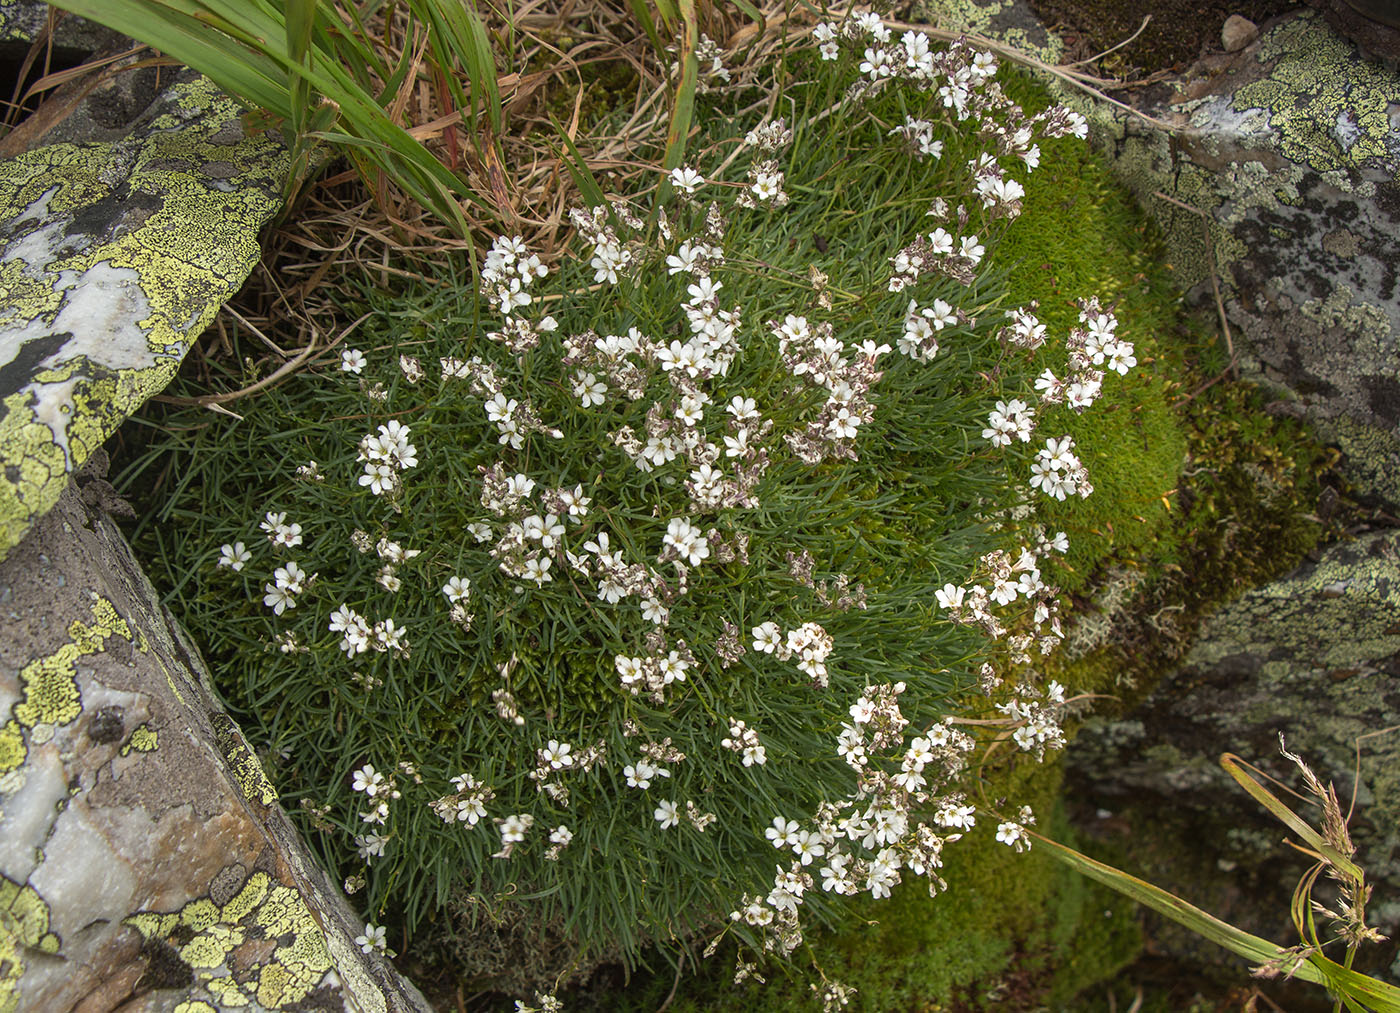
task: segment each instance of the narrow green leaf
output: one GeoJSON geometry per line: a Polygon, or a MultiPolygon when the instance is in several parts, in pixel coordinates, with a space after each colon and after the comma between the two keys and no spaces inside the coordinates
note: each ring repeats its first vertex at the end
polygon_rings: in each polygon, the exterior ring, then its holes
{"type": "MultiPolygon", "coordinates": [[[[698,65],[694,50],[698,40],[694,0],[679,0],[684,24],[681,48],[682,75],[677,91],[668,132],[662,168],[668,171],[680,166],[683,162],[694,109],[698,75],[698,65]]],[[[663,176],[659,189],[657,207],[669,199],[672,189],[668,178],[663,176]]]]}
{"type": "Polygon", "coordinates": [[[1234,753],[1224,753],[1220,759],[1221,765],[1248,793],[1286,825],[1310,847],[1328,860],[1341,872],[1359,882],[1364,881],[1364,874],[1353,862],[1330,845],[1322,836],[1241,767],[1243,760],[1234,753]]]}
{"type": "Polygon", "coordinates": [[[757,6],[747,0],[732,0],[735,6],[760,28],[760,32],[766,25],[766,20],[757,6]]]}
{"type": "Polygon", "coordinates": [[[667,29],[673,32],[679,19],[679,17],[674,0],[654,0],[657,11],[667,29]]]}
{"type": "Polygon", "coordinates": [[[550,119],[567,152],[567,157],[562,159],[583,196],[588,206],[593,207],[607,204],[603,191],[575,145],[563,127],[556,120],[550,119]]]}
{"type": "MultiPolygon", "coordinates": [[[[1256,964],[1261,964],[1277,958],[1284,949],[1269,941],[1245,932],[1217,918],[1160,888],[1039,835],[1031,834],[1036,841],[1048,847],[1054,857],[1090,878],[1100,882],[1256,964]]],[[[1320,969],[1310,963],[1303,963],[1295,976],[1320,984],[1327,984],[1326,977],[1320,969]]]]}
{"type": "Polygon", "coordinates": [[[664,60],[665,49],[647,4],[646,0],[628,0],[628,4],[634,15],[648,37],[659,60],[664,60]]]}

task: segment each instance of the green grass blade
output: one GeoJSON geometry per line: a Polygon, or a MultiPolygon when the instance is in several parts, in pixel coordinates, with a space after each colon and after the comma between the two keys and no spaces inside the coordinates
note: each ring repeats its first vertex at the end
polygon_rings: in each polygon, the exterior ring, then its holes
{"type": "MultiPolygon", "coordinates": [[[[1031,834],[1037,842],[1045,845],[1057,859],[1084,875],[1113,889],[1256,964],[1261,964],[1275,960],[1284,949],[1267,940],[1242,931],[1156,886],[1039,835],[1031,834]]],[[[1328,984],[1327,977],[1321,969],[1310,963],[1303,963],[1295,976],[1320,984],[1328,984]]]]}
{"type": "Polygon", "coordinates": [[[603,191],[572,140],[562,126],[551,118],[551,122],[566,149],[567,156],[562,159],[583,196],[586,204],[590,207],[603,206],[607,204],[603,191]]]}
{"type": "Polygon", "coordinates": [[[286,118],[290,116],[290,100],[285,78],[279,74],[276,65],[263,54],[248,50],[210,28],[207,22],[170,5],[136,0],[61,0],[56,6],[124,33],[204,73],[222,89],[244,103],[286,118]]]}
{"type": "MultiPolygon", "coordinates": [[[[286,0],[285,10],[287,54],[289,61],[310,68],[312,56],[311,42],[318,8],[318,0],[286,0]]],[[[306,78],[298,77],[292,80],[291,107],[293,129],[299,135],[305,133],[310,110],[311,96],[310,82],[306,78]]]]}
{"type": "Polygon", "coordinates": [[[634,16],[641,25],[652,45],[657,58],[664,60],[665,48],[645,0],[628,0],[628,5],[634,16]]]}
{"type": "Polygon", "coordinates": [[[679,19],[677,8],[674,0],[654,0],[657,11],[668,31],[674,31],[679,19]]]}
{"type": "Polygon", "coordinates": [[[747,0],[732,0],[735,6],[760,28],[760,32],[766,25],[766,20],[760,11],[757,6],[747,0]]]}
{"type": "MultiPolygon", "coordinates": [[[[694,0],[680,0],[681,11],[684,23],[681,54],[682,73],[668,130],[663,169],[669,170],[680,166],[683,161],[694,110],[698,71],[695,49],[698,40],[694,0]]],[[[669,195],[669,183],[663,180],[660,200],[665,201],[669,195]]]]}
{"type": "Polygon", "coordinates": [[[1224,753],[1220,759],[1221,765],[1246,791],[1295,833],[1310,847],[1329,861],[1341,872],[1359,882],[1364,881],[1364,874],[1353,862],[1330,845],[1322,836],[1241,767],[1242,759],[1233,753],[1224,753]]]}

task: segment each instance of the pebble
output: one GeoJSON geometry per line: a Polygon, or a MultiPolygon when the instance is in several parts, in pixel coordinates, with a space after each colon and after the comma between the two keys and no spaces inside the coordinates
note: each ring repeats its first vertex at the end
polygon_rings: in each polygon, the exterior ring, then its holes
{"type": "Polygon", "coordinates": [[[1237,14],[1229,17],[1223,24],[1221,35],[1221,40],[1224,50],[1228,52],[1237,52],[1253,42],[1259,35],[1258,27],[1251,21],[1237,14]]]}

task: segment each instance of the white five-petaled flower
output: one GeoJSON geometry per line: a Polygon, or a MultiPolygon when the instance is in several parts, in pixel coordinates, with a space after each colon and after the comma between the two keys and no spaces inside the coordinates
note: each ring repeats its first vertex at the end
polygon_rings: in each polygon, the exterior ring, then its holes
{"type": "Polygon", "coordinates": [[[799,838],[799,824],[795,821],[790,821],[780,816],[773,818],[771,826],[765,830],[765,837],[771,841],[774,847],[780,849],[792,846],[799,838]]]}
{"type": "Polygon", "coordinates": [[[352,789],[358,792],[363,792],[370,797],[376,796],[385,785],[385,779],[382,773],[376,771],[372,765],[366,763],[363,767],[354,771],[352,789]]]}
{"type": "Polygon", "coordinates": [[[626,765],[623,770],[628,786],[645,790],[650,786],[652,779],[658,776],[670,776],[670,772],[656,767],[644,761],[639,761],[636,765],[626,765]]]}
{"type": "Polygon", "coordinates": [[[382,926],[376,926],[371,923],[366,923],[362,934],[355,938],[356,943],[364,954],[370,954],[377,950],[382,952],[386,951],[386,928],[382,926]]]}
{"type": "Polygon", "coordinates": [[[1010,847],[1014,847],[1019,853],[1029,847],[1029,842],[1024,829],[1020,824],[1013,822],[1003,822],[998,825],[996,836],[996,840],[1010,847]]]}
{"type": "Polygon", "coordinates": [[[757,652],[771,654],[782,645],[782,631],[776,622],[768,621],[752,629],[753,649],[757,652]]]}
{"type": "Polygon", "coordinates": [[[453,575],[442,588],[442,592],[451,604],[457,604],[469,597],[471,584],[469,579],[453,575]]]}
{"type": "Polygon", "coordinates": [[[275,615],[281,616],[287,608],[296,608],[295,594],[290,589],[267,582],[264,586],[264,605],[272,609],[275,615]]]}
{"type": "Polygon", "coordinates": [[[678,825],[680,821],[679,807],[676,802],[669,800],[660,801],[653,814],[654,818],[660,825],[660,829],[666,829],[678,825]]]}
{"type": "Polygon", "coordinates": [[[370,833],[362,835],[356,835],[354,839],[360,858],[367,860],[373,857],[382,857],[389,840],[388,836],[370,833]]]}
{"type": "Polygon", "coordinates": [[[601,405],[605,402],[607,394],[607,386],[594,373],[580,371],[575,376],[573,383],[573,392],[585,409],[601,405]]]}
{"type": "Polygon", "coordinates": [[[346,349],[341,352],[340,361],[340,369],[345,372],[352,373],[357,375],[361,373],[367,361],[362,352],[357,349],[346,349]]]}
{"type": "Polygon", "coordinates": [[[284,590],[290,595],[301,594],[308,575],[294,562],[289,561],[285,566],[276,568],[274,572],[274,581],[277,587],[284,590]]]}
{"type": "Polygon", "coordinates": [[[217,567],[226,567],[239,572],[252,555],[241,540],[231,544],[225,543],[220,547],[220,557],[217,562],[217,567]]]}
{"type": "Polygon", "coordinates": [[[697,188],[705,183],[705,179],[695,170],[689,167],[680,167],[672,170],[669,176],[669,180],[675,188],[687,194],[693,194],[697,188]]]}
{"type": "Polygon", "coordinates": [[[574,758],[571,754],[572,746],[568,743],[562,743],[551,738],[545,748],[540,751],[540,759],[542,763],[547,763],[551,768],[556,770],[573,766],[574,758]]]}

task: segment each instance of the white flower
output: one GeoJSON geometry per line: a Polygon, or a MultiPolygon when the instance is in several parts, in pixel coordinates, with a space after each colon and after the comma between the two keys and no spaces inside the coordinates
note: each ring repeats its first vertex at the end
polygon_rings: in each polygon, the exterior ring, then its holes
{"type": "Polygon", "coordinates": [[[552,581],[553,577],[548,572],[553,563],[550,557],[526,559],[524,572],[521,579],[533,581],[538,587],[542,587],[543,583],[552,581]]]}
{"type": "Polygon", "coordinates": [[[453,576],[448,581],[442,588],[442,592],[451,604],[457,604],[469,597],[471,584],[469,579],[453,576]]]}
{"type": "Polygon", "coordinates": [[[514,399],[507,399],[503,393],[497,392],[493,398],[485,403],[484,408],[489,421],[497,423],[510,419],[515,411],[519,406],[519,402],[514,399]]]}
{"type": "Polygon", "coordinates": [[[567,846],[572,840],[574,836],[573,832],[565,825],[560,825],[552,830],[549,836],[550,841],[555,844],[562,846],[567,846]]]}
{"type": "Polygon", "coordinates": [[[369,487],[374,495],[379,496],[393,489],[397,481],[396,471],[389,464],[370,462],[364,462],[365,473],[358,478],[359,485],[369,487]]]}
{"type": "Polygon", "coordinates": [[[499,821],[502,844],[517,843],[524,840],[526,834],[534,823],[534,817],[529,814],[514,814],[499,821]]]}
{"type": "Polygon", "coordinates": [[[376,926],[370,923],[366,923],[363,933],[355,938],[356,943],[364,954],[370,954],[377,950],[382,952],[386,950],[386,928],[382,926],[376,926]]]}
{"type": "Polygon", "coordinates": [[[293,593],[288,589],[268,582],[264,587],[264,605],[272,609],[275,615],[281,616],[287,608],[296,608],[296,601],[293,593]]]}
{"type": "Polygon", "coordinates": [[[372,857],[383,857],[389,837],[372,833],[363,835],[357,835],[354,839],[360,858],[367,860],[372,857]]]}
{"type": "Polygon", "coordinates": [[[782,633],[780,627],[775,622],[769,621],[752,628],[753,648],[756,652],[771,654],[782,645],[782,633]]]}
{"type": "Polygon", "coordinates": [[[340,370],[359,375],[367,362],[362,352],[357,349],[346,349],[341,352],[340,361],[340,370]]]}
{"type": "Polygon", "coordinates": [[[540,759],[542,763],[548,763],[551,768],[556,770],[572,766],[574,762],[574,757],[570,755],[572,746],[569,744],[550,739],[545,748],[540,751],[540,759]]]}
{"type": "Polygon", "coordinates": [[[776,199],[782,191],[782,175],[773,173],[758,173],[750,189],[753,194],[758,200],[766,202],[776,199]]]}
{"type": "Polygon", "coordinates": [[[799,824],[795,821],[789,821],[779,815],[773,819],[771,826],[765,830],[765,837],[772,842],[773,846],[779,849],[792,846],[799,838],[799,824]]]}
{"type": "Polygon", "coordinates": [[[667,829],[680,823],[679,807],[676,802],[669,800],[662,800],[654,811],[653,817],[660,825],[660,829],[667,829]]]}
{"type": "Polygon", "coordinates": [[[220,549],[220,557],[216,565],[220,567],[226,567],[239,572],[251,557],[251,553],[246,548],[244,542],[239,541],[232,544],[224,543],[220,549]]]}
{"type": "Polygon", "coordinates": [[[644,790],[649,787],[653,778],[659,776],[669,776],[669,772],[664,772],[644,761],[640,761],[636,764],[624,766],[623,772],[628,786],[644,790]]]}
{"type": "Polygon", "coordinates": [[[285,590],[290,595],[301,594],[307,575],[295,562],[289,562],[283,567],[278,567],[274,572],[274,580],[278,588],[285,590]]]}
{"type": "Polygon", "coordinates": [[[382,773],[376,771],[372,765],[366,763],[363,767],[354,771],[352,789],[358,792],[364,792],[370,797],[376,796],[385,784],[385,779],[382,773]]]}
{"type": "Polygon", "coordinates": [[[1023,827],[1015,822],[1003,822],[998,825],[996,836],[997,841],[1005,844],[1009,847],[1013,847],[1019,852],[1026,850],[1030,844],[1023,827]]]}
{"type": "Polygon", "coordinates": [[[705,183],[704,177],[690,167],[681,167],[672,170],[669,176],[669,180],[675,188],[689,194],[694,193],[697,188],[705,183]]]}
{"type": "Polygon", "coordinates": [[[807,831],[801,831],[796,835],[796,839],[791,841],[789,845],[793,852],[804,866],[811,864],[814,858],[822,856],[825,852],[825,847],[821,842],[820,835],[807,831]]]}
{"type": "Polygon", "coordinates": [[[581,404],[585,409],[601,405],[605,402],[607,393],[607,386],[592,373],[579,371],[576,375],[573,384],[574,395],[579,398],[581,404]]]}
{"type": "Polygon", "coordinates": [[[647,598],[642,601],[641,606],[643,617],[659,626],[668,623],[670,613],[668,608],[655,598],[647,598]]]}
{"type": "Polygon", "coordinates": [[[733,416],[740,422],[760,417],[754,399],[741,396],[734,396],[726,407],[726,411],[733,416]]]}

